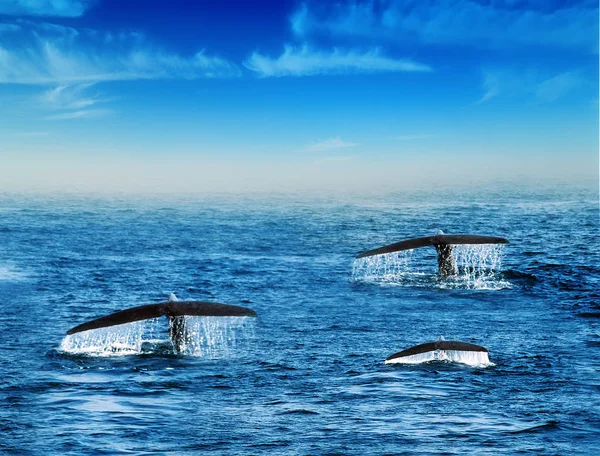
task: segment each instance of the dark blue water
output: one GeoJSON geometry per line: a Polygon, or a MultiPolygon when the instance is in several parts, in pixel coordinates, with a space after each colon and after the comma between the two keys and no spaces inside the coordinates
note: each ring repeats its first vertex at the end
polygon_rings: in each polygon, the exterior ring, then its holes
{"type": "Polygon", "coordinates": [[[599,209],[597,188],[548,187],[532,189],[515,187],[484,191],[426,192],[367,197],[213,197],[192,196],[152,198],[0,195],[0,452],[11,454],[438,454],[597,454],[600,450],[600,298],[599,209]],[[238,339],[224,342],[207,356],[176,355],[164,351],[114,356],[89,356],[62,352],[59,347],[69,327],[123,308],[165,300],[172,291],[183,299],[208,300],[252,307],[259,315],[255,322],[228,328],[238,339]],[[414,250],[407,274],[383,279],[352,277],[354,253],[410,237],[433,234],[437,230],[505,236],[512,242],[502,250],[499,270],[480,284],[469,279],[446,282],[436,276],[435,251],[414,250]],[[494,366],[483,368],[437,363],[412,366],[384,365],[384,359],[394,352],[441,336],[487,346],[494,366]]]}

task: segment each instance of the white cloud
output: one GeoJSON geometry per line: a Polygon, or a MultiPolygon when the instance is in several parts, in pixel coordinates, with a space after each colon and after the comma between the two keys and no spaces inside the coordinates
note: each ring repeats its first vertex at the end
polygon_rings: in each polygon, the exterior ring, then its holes
{"type": "Polygon", "coordinates": [[[64,111],[60,113],[47,116],[46,119],[53,120],[60,120],[97,117],[105,115],[112,111],[105,109],[91,108],[96,104],[109,101],[100,97],[98,92],[90,94],[90,89],[95,85],[92,83],[71,85],[61,85],[45,91],[37,99],[41,108],[45,107],[53,110],[64,111]]]}
{"type": "Polygon", "coordinates": [[[307,76],[353,73],[396,72],[415,72],[432,71],[429,66],[406,59],[394,59],[383,55],[377,47],[366,52],[360,52],[351,50],[347,51],[336,49],[330,52],[314,51],[307,46],[299,48],[291,46],[285,46],[283,54],[277,58],[272,58],[255,52],[243,63],[247,68],[258,73],[262,77],[307,76]]]}
{"type": "Polygon", "coordinates": [[[35,24],[28,21],[20,21],[21,26],[26,27],[17,39],[7,40],[0,44],[0,83],[29,84],[58,84],[63,85],[121,80],[181,78],[188,79],[238,76],[241,72],[237,66],[221,58],[206,54],[203,50],[190,57],[185,57],[159,49],[152,45],[141,35],[136,33],[120,34],[116,35],[87,29],[81,30],[50,24],[35,24]]]}
{"type": "Polygon", "coordinates": [[[586,85],[586,81],[579,71],[569,71],[552,75],[542,71],[531,68],[506,69],[487,71],[483,72],[483,94],[475,104],[482,104],[498,97],[509,98],[520,98],[526,101],[533,101],[541,103],[551,103],[569,95],[578,89],[586,85]]]}
{"type": "Polygon", "coordinates": [[[480,99],[475,104],[481,104],[487,102],[492,99],[496,97],[500,92],[498,76],[492,73],[486,72],[484,75],[484,79],[483,84],[484,92],[480,99]]]}
{"type": "Polygon", "coordinates": [[[547,102],[552,102],[566,95],[570,92],[583,84],[583,80],[579,74],[575,72],[565,72],[545,80],[538,84],[535,94],[538,101],[547,102]]]}
{"type": "Polygon", "coordinates": [[[598,52],[598,2],[585,1],[560,3],[556,2],[504,2],[500,1],[486,2],[467,0],[392,0],[388,2],[360,1],[340,1],[332,5],[316,3],[302,6],[291,18],[292,29],[297,36],[303,39],[313,35],[326,34],[386,40],[401,44],[413,42],[447,45],[469,45],[480,48],[509,48],[520,45],[535,46],[551,46],[567,49],[576,49],[586,52],[598,52]]]}
{"type": "Polygon", "coordinates": [[[62,85],[45,91],[40,98],[40,101],[48,105],[53,109],[82,109],[93,105],[101,101],[96,94],[91,96],[83,93],[94,84],[78,84],[73,86],[68,86],[62,85]]]}
{"type": "Polygon", "coordinates": [[[306,146],[305,150],[312,152],[319,152],[332,150],[337,149],[353,147],[359,144],[355,143],[344,141],[339,137],[336,137],[325,140],[306,146]]]}
{"type": "Polygon", "coordinates": [[[0,33],[15,33],[19,32],[21,29],[20,25],[9,23],[0,23],[0,33]]]}
{"type": "Polygon", "coordinates": [[[102,109],[89,109],[87,110],[82,110],[67,112],[51,115],[46,117],[47,120],[62,120],[81,119],[85,119],[101,117],[112,113],[112,110],[102,109]]]}
{"type": "Polygon", "coordinates": [[[19,16],[45,16],[78,17],[82,15],[95,2],[91,0],[2,0],[0,3],[0,14],[19,16]]]}

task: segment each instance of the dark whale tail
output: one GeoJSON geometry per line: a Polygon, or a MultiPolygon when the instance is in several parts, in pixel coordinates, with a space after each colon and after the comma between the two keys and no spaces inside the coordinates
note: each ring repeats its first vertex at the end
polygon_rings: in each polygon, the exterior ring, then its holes
{"type": "Polygon", "coordinates": [[[385,361],[386,364],[413,364],[431,361],[451,361],[473,365],[489,365],[488,350],[484,347],[478,345],[457,341],[450,341],[440,340],[438,341],[425,343],[411,347],[407,349],[389,356],[385,361]]]}
{"type": "Polygon", "coordinates": [[[443,233],[432,236],[416,238],[405,240],[374,249],[362,252],[356,255],[356,258],[361,258],[369,256],[377,255],[412,249],[429,246],[444,245],[475,244],[505,244],[510,242],[507,239],[499,237],[461,234],[447,235],[443,233]]]}
{"type": "Polygon", "coordinates": [[[452,245],[469,244],[505,244],[510,242],[507,239],[499,237],[462,234],[447,235],[440,232],[436,235],[405,240],[374,249],[358,253],[355,258],[361,258],[406,250],[410,250],[421,247],[432,246],[436,248],[438,255],[438,263],[441,274],[445,276],[456,274],[456,267],[452,261],[452,245]]]}
{"type": "Polygon", "coordinates": [[[213,316],[256,317],[256,312],[250,309],[239,306],[197,301],[168,301],[163,303],[144,305],[116,312],[112,314],[84,323],[73,328],[68,331],[66,335],[71,335],[79,332],[118,325],[165,316],[171,321],[184,316],[213,316]]]}

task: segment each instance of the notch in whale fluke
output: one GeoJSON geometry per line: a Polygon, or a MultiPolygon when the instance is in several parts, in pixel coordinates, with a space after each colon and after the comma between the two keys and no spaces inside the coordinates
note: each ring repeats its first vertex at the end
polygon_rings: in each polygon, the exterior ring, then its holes
{"type": "Polygon", "coordinates": [[[112,326],[165,316],[169,319],[172,327],[173,322],[179,320],[177,317],[189,316],[222,316],[245,317],[257,317],[255,310],[239,306],[208,302],[194,301],[171,301],[155,304],[144,305],[120,311],[114,313],[79,325],[67,331],[67,336],[84,331],[112,326]]]}
{"type": "Polygon", "coordinates": [[[491,365],[488,355],[488,349],[482,346],[458,341],[453,341],[437,340],[439,341],[425,343],[414,346],[389,356],[385,361],[386,364],[414,364],[432,361],[450,361],[477,366],[491,365]]]}
{"type": "Polygon", "coordinates": [[[461,234],[453,234],[449,235],[443,234],[436,234],[436,235],[405,240],[374,249],[358,253],[355,258],[361,258],[370,256],[383,254],[429,246],[443,246],[465,244],[505,244],[510,242],[506,239],[501,237],[461,234]]]}

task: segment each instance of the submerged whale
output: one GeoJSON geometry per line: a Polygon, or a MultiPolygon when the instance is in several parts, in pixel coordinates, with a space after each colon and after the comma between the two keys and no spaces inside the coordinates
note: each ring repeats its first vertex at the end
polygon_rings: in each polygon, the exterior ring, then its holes
{"type": "Polygon", "coordinates": [[[451,341],[439,340],[414,346],[389,356],[385,361],[386,364],[414,364],[432,361],[450,361],[478,366],[491,364],[488,355],[488,350],[484,347],[478,345],[457,341],[451,341]]]}
{"type": "Polygon", "coordinates": [[[256,317],[256,312],[251,309],[239,306],[208,302],[196,301],[182,301],[171,300],[161,303],[138,306],[110,314],[79,325],[67,331],[67,335],[75,334],[80,332],[138,321],[166,316],[169,322],[169,336],[176,351],[180,353],[191,338],[186,326],[185,316],[256,317]]]}
{"type": "Polygon", "coordinates": [[[355,258],[360,258],[406,250],[429,246],[436,247],[439,271],[442,276],[456,275],[458,273],[456,265],[452,258],[452,245],[469,244],[505,244],[510,242],[507,239],[499,237],[463,234],[446,235],[440,229],[436,235],[405,240],[374,249],[358,253],[355,258]]]}

